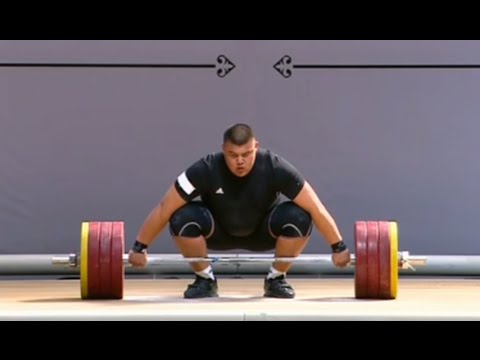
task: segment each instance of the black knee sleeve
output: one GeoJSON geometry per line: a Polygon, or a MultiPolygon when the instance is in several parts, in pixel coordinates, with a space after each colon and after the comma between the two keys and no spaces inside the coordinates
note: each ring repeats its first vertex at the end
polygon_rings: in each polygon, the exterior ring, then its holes
{"type": "Polygon", "coordinates": [[[202,236],[208,238],[213,231],[213,219],[209,211],[206,207],[196,204],[188,204],[177,210],[171,217],[169,225],[171,235],[185,237],[193,237],[191,238],[202,236]]]}
{"type": "Polygon", "coordinates": [[[276,237],[280,236],[289,237],[303,237],[310,236],[312,231],[312,219],[309,213],[292,202],[285,202],[277,206],[273,211],[270,219],[269,226],[271,233],[276,237]]]}

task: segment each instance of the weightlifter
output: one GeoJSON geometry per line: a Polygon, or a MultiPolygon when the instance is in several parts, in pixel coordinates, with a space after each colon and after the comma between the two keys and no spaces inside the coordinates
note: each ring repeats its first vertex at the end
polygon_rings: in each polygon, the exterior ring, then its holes
{"type": "MultiPolygon", "coordinates": [[[[295,257],[300,255],[310,239],[313,224],[332,249],[332,263],[338,267],[345,267],[350,261],[350,253],[333,218],[310,185],[295,167],[285,159],[269,150],[260,147],[251,127],[245,124],[237,124],[224,131],[222,151],[207,155],[194,163],[178,176],[159,203],[148,215],[139,231],[135,242],[129,253],[129,263],[135,267],[144,267],[147,262],[147,249],[168,224],[170,233],[183,257],[208,257],[208,251],[243,250],[257,252],[275,250],[275,257],[295,257]]],[[[184,298],[218,297],[217,279],[209,262],[190,262],[195,275],[195,281],[186,288],[184,298]]],[[[286,280],[286,275],[292,263],[274,261],[264,281],[264,297],[294,298],[296,292],[286,280]]]]}

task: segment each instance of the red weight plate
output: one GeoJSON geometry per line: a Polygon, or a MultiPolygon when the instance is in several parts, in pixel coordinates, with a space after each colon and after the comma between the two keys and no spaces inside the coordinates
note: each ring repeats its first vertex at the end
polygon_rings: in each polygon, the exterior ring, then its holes
{"type": "Polygon", "coordinates": [[[391,273],[393,269],[391,269],[391,252],[390,229],[390,222],[386,221],[378,222],[379,234],[379,298],[384,299],[392,299],[392,294],[391,273]]]}
{"type": "Polygon", "coordinates": [[[379,292],[380,269],[379,246],[379,233],[378,222],[373,221],[369,221],[367,224],[367,249],[368,263],[367,267],[368,277],[368,298],[372,298],[374,299],[378,298],[379,292]]]}
{"type": "Polygon", "coordinates": [[[123,298],[124,269],[123,264],[124,240],[124,224],[121,222],[89,222],[88,254],[88,299],[119,299],[123,298]]]}
{"type": "Polygon", "coordinates": [[[111,254],[111,288],[110,293],[114,299],[122,299],[124,295],[124,268],[123,259],[125,244],[125,239],[124,222],[114,222],[112,231],[111,254]]]}
{"type": "Polygon", "coordinates": [[[367,242],[367,223],[363,221],[356,221],[354,230],[355,248],[355,297],[360,299],[364,298],[368,298],[368,265],[367,242]]]}

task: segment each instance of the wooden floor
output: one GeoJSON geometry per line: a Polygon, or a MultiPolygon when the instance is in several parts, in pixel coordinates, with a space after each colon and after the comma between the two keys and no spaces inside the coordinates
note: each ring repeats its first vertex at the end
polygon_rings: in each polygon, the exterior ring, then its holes
{"type": "Polygon", "coordinates": [[[262,297],[263,278],[245,279],[225,279],[219,278],[220,298],[188,300],[182,298],[182,293],[191,279],[157,279],[139,280],[127,279],[125,283],[125,299],[115,301],[82,301],[79,297],[79,280],[8,280],[0,281],[0,320],[226,320],[245,321],[254,320],[448,320],[480,320],[480,279],[437,279],[401,278],[399,285],[399,297],[395,300],[358,300],[354,298],[353,279],[311,279],[289,278],[289,282],[294,286],[297,294],[296,299],[268,299],[262,297]]]}

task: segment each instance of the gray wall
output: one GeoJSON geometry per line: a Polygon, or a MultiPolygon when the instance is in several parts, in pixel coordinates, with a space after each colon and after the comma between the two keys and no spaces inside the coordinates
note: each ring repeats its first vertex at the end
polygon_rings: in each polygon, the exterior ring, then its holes
{"type": "MultiPolygon", "coordinates": [[[[271,148],[293,162],[317,189],[321,198],[336,218],[347,241],[352,244],[354,220],[399,220],[401,249],[420,254],[480,254],[476,230],[480,177],[478,133],[480,129],[480,69],[294,69],[292,77],[285,79],[272,67],[284,54],[292,56],[294,64],[361,64],[480,63],[480,41],[256,41],[252,40],[166,41],[89,41],[0,41],[0,62],[147,63],[181,63],[214,64],[218,55],[225,54],[237,67],[222,79],[211,69],[0,68],[0,253],[67,253],[79,250],[80,224],[83,220],[125,220],[129,247],[144,218],[183,169],[205,153],[219,150],[223,131],[230,124],[241,121],[253,124],[263,146],[271,148]]],[[[166,230],[152,248],[152,252],[177,252],[166,230]]],[[[329,252],[323,240],[316,232],[305,252],[329,252]]]]}

